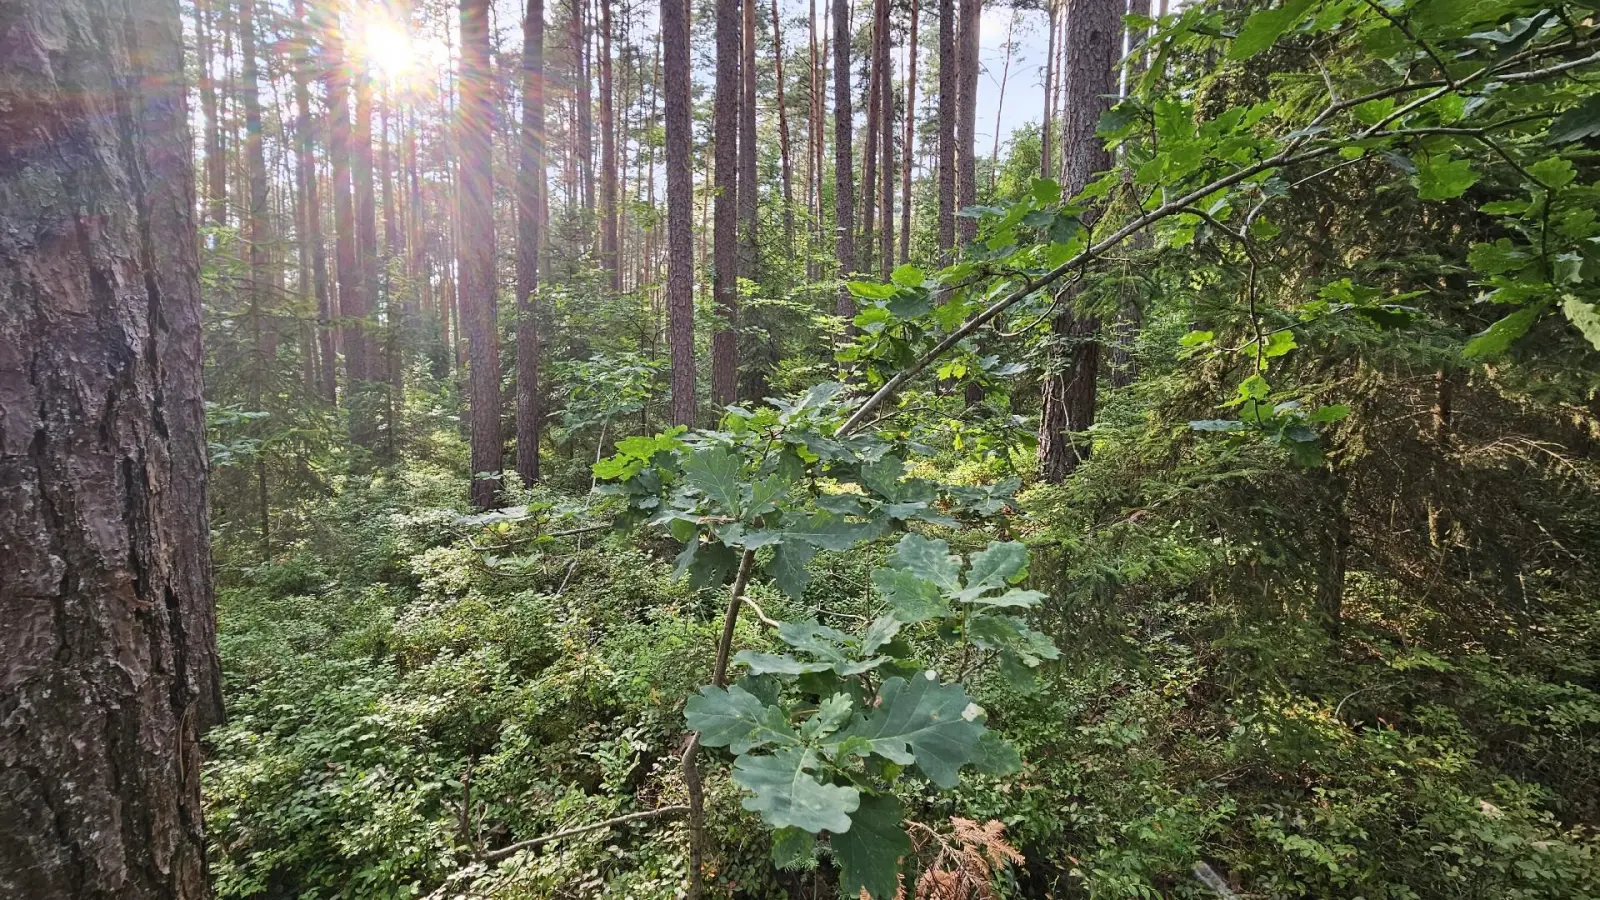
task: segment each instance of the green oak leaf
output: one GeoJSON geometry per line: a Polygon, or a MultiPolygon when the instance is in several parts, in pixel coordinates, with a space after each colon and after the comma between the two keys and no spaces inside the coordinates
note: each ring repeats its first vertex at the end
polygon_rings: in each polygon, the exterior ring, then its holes
{"type": "Polygon", "coordinates": [[[774,866],[781,870],[796,870],[813,868],[815,864],[815,835],[798,828],[786,827],[775,831],[771,855],[774,866]]]}
{"type": "Polygon", "coordinates": [[[816,713],[801,725],[801,734],[804,739],[809,741],[832,734],[849,721],[855,707],[852,697],[845,693],[838,693],[821,702],[816,713]]]}
{"type": "Polygon", "coordinates": [[[974,645],[986,650],[1007,650],[1017,653],[1024,663],[1030,667],[1036,666],[1043,660],[1053,660],[1059,658],[1060,653],[1047,636],[1034,630],[1023,620],[1015,616],[978,613],[968,618],[966,625],[966,636],[974,645]]]}
{"type": "Polygon", "coordinates": [[[982,597],[973,602],[983,606],[999,608],[1031,608],[1036,606],[1046,598],[1045,594],[1036,590],[1011,589],[998,596],[990,597],[982,597]]]}
{"type": "Polygon", "coordinates": [[[983,593],[1002,588],[1014,577],[1023,571],[1028,561],[1028,551],[1021,542],[1012,541],[1008,542],[991,542],[986,549],[970,555],[970,567],[966,576],[966,587],[955,595],[957,600],[971,602],[983,593]]]}
{"type": "Polygon", "coordinates": [[[767,674],[796,675],[825,671],[832,669],[832,663],[824,662],[803,662],[790,655],[744,650],[736,654],[733,661],[748,666],[752,675],[767,674]]]}
{"type": "Polygon", "coordinates": [[[771,562],[765,567],[779,588],[791,599],[798,600],[803,596],[805,588],[811,578],[807,565],[818,551],[814,545],[800,541],[783,541],[778,545],[771,562]]]}
{"type": "Polygon", "coordinates": [[[900,804],[892,795],[868,795],[860,798],[858,809],[852,814],[850,828],[831,835],[831,845],[840,869],[840,888],[842,897],[857,898],[864,892],[874,900],[884,900],[895,897],[899,890],[899,860],[912,852],[912,844],[902,824],[904,814],[900,804]]]}
{"type": "Polygon", "coordinates": [[[899,632],[904,622],[892,614],[878,617],[870,624],[861,641],[861,649],[864,654],[871,654],[891,641],[899,632]]]}
{"type": "Polygon", "coordinates": [[[1467,359],[1488,359],[1500,356],[1508,350],[1511,344],[1524,335],[1544,312],[1544,304],[1533,304],[1518,310],[1502,318],[1468,341],[1462,352],[1467,359]]]}
{"type": "Polygon", "coordinates": [[[771,745],[800,747],[801,743],[780,708],[763,704],[760,699],[735,684],[727,689],[710,686],[701,687],[700,693],[687,701],[685,709],[686,720],[689,728],[700,733],[700,742],[707,747],[728,747],[733,754],[743,754],[752,749],[771,745]]]}
{"type": "Polygon", "coordinates": [[[897,546],[893,556],[893,562],[896,568],[910,572],[933,583],[945,593],[953,594],[961,589],[959,577],[960,560],[949,552],[948,543],[942,540],[930,540],[918,534],[905,535],[897,546]]]}
{"type": "Polygon", "coordinates": [[[1600,136],[1600,92],[1588,96],[1581,104],[1567,110],[1551,124],[1546,140],[1551,144],[1563,144],[1600,136]]]}
{"type": "Polygon", "coordinates": [[[849,550],[861,541],[873,538],[878,527],[870,522],[855,523],[846,521],[842,516],[824,511],[820,511],[785,524],[784,529],[786,536],[809,544],[820,549],[836,551],[849,550]]]}
{"type": "Polygon", "coordinates": [[[795,827],[814,834],[821,831],[842,832],[852,827],[849,814],[856,811],[860,803],[860,795],[856,788],[822,783],[812,773],[821,762],[814,751],[785,748],[771,755],[741,756],[733,763],[732,780],[754,794],[741,802],[744,809],[759,813],[765,822],[774,828],[795,827]]]}
{"type": "Polygon", "coordinates": [[[978,740],[985,729],[977,719],[979,711],[959,684],[942,685],[925,672],[906,680],[897,676],[886,680],[879,691],[876,707],[867,716],[858,715],[847,728],[835,736],[840,740],[859,738],[866,740],[870,752],[902,765],[916,764],[931,781],[943,788],[952,788],[959,782],[959,767],[971,761],[978,740]]]}
{"type": "Polygon", "coordinates": [[[990,775],[1006,775],[1013,774],[1021,770],[1021,757],[1016,748],[992,730],[986,730],[979,740],[976,753],[972,765],[979,772],[990,775]]]}
{"type": "Polygon", "coordinates": [[[1282,34],[1298,24],[1313,4],[1314,0],[1290,0],[1283,7],[1255,12],[1247,20],[1227,50],[1228,59],[1245,60],[1270,47],[1282,34]]]}
{"type": "Polygon", "coordinates": [[[895,618],[904,623],[910,624],[951,615],[951,608],[934,583],[909,571],[900,569],[878,568],[872,571],[872,584],[889,604],[895,618]]]}
{"type": "Polygon", "coordinates": [[[1590,342],[1596,349],[1600,351],[1600,306],[1582,301],[1575,297],[1569,296],[1564,299],[1562,310],[1569,320],[1590,342]]]}
{"type": "Polygon", "coordinates": [[[1459,197],[1470,187],[1477,182],[1480,176],[1472,170],[1470,159],[1453,159],[1443,155],[1429,156],[1419,164],[1416,176],[1420,200],[1445,200],[1459,197]]]}
{"type": "Polygon", "coordinates": [[[741,480],[741,465],[739,459],[726,449],[719,447],[710,447],[692,452],[682,465],[686,482],[732,515],[738,515],[742,507],[744,492],[741,480]]]}

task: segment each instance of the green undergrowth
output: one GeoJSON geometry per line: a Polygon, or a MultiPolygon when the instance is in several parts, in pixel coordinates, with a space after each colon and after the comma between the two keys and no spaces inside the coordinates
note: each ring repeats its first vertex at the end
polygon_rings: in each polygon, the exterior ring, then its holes
{"type": "MultiPolygon", "coordinates": [[[[1583,897],[1600,889],[1593,823],[1600,699],[1593,690],[1600,618],[1577,597],[1545,602],[1547,613],[1507,647],[1440,649],[1426,613],[1380,579],[1352,574],[1346,628],[1336,641],[1302,617],[1269,614],[1262,599],[1229,593],[1238,547],[1189,540],[1176,516],[1111,526],[1089,541],[1063,539],[1083,498],[1039,488],[1024,495],[1036,580],[1057,598],[1039,620],[1064,652],[1026,697],[998,678],[978,679],[973,694],[1026,761],[1017,775],[968,778],[953,792],[903,796],[909,819],[936,827],[953,816],[999,821],[1026,859],[995,883],[1004,896],[1208,897],[1207,874],[1258,896],[1583,897]]],[[[723,593],[672,579],[673,548],[640,534],[588,533],[536,541],[526,520],[464,527],[450,508],[464,486],[423,467],[348,488],[316,512],[324,530],[275,562],[235,572],[218,594],[230,721],[212,732],[206,787],[217,891],[221,897],[377,898],[426,896],[480,852],[612,816],[685,802],[677,755],[684,736],[683,701],[708,679],[723,593]]],[[[686,835],[680,820],[660,819],[591,832],[512,856],[470,882],[485,896],[673,897],[682,890],[686,835]]],[[[770,837],[718,765],[708,771],[712,883],[719,894],[748,897],[829,895],[835,874],[825,860],[816,871],[778,872],[769,860],[770,837]]],[[[869,571],[888,554],[888,538],[864,552],[819,555],[805,599],[795,603],[759,579],[750,595],[770,616],[818,616],[848,630],[875,610],[869,571]]],[[[781,649],[751,614],[744,616],[735,648],[781,649]]],[[[530,502],[573,514],[546,532],[592,521],[577,501],[541,494],[530,502]]],[[[992,535],[933,529],[959,549],[979,549],[992,535]]]]}

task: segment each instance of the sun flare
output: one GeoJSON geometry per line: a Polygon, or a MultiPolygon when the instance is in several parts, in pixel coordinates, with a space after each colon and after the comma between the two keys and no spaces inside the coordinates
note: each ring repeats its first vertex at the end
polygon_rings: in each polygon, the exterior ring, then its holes
{"type": "Polygon", "coordinates": [[[392,22],[379,20],[367,23],[363,36],[366,54],[371,65],[386,80],[393,81],[402,78],[417,66],[417,54],[409,33],[392,22]]]}

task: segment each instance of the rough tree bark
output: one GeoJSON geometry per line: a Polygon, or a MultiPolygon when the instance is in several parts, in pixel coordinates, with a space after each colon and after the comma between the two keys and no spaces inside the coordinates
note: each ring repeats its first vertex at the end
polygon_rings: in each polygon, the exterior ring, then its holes
{"type": "Polygon", "coordinates": [[[588,49],[588,0],[574,0],[571,4],[571,23],[575,118],[575,150],[578,157],[578,173],[583,210],[590,212],[595,211],[595,185],[592,137],[593,131],[593,105],[590,60],[588,49]]]}
{"type": "MultiPolygon", "coordinates": [[[[1097,173],[1110,167],[1112,159],[1094,130],[1117,92],[1117,63],[1121,54],[1123,4],[1118,0],[1066,0],[1065,65],[1061,71],[1067,96],[1062,119],[1062,146],[1064,157],[1063,195],[1076,195],[1097,173]]],[[[1100,350],[1100,321],[1077,310],[1070,294],[1052,321],[1053,336],[1045,375],[1038,450],[1043,479],[1061,483],[1087,456],[1088,446],[1080,446],[1074,438],[1094,423],[1100,350]]]]}
{"type": "Polygon", "coordinates": [[[741,75],[741,24],[738,0],[715,0],[716,67],[713,121],[715,148],[715,203],[713,213],[713,294],[717,317],[712,343],[712,401],[719,406],[735,403],[737,378],[738,262],[738,141],[741,75]]]}
{"type": "Polygon", "coordinates": [[[495,239],[492,202],[492,92],[487,0],[460,0],[461,54],[460,58],[459,199],[461,238],[457,251],[460,280],[459,302],[469,345],[472,488],[470,497],[475,508],[486,509],[494,506],[499,492],[498,474],[502,463],[500,371],[495,319],[496,313],[495,239]]]}
{"type": "Polygon", "coordinates": [[[878,187],[879,223],[879,273],[881,280],[888,282],[893,266],[894,250],[894,198],[895,188],[894,165],[894,112],[893,71],[889,11],[889,0],[876,0],[874,36],[877,60],[874,70],[878,83],[879,107],[879,183],[878,187]]]}
{"type": "MultiPolygon", "coordinates": [[[[980,60],[981,0],[960,0],[957,92],[958,96],[956,154],[956,210],[971,207],[976,201],[975,164],[977,91],[980,60]]],[[[963,246],[975,237],[977,221],[971,218],[959,218],[956,223],[957,239],[963,246]]]]}
{"type": "Polygon", "coordinates": [[[741,40],[738,162],[739,178],[738,197],[740,242],[739,273],[744,279],[755,280],[759,279],[758,212],[759,188],[757,162],[757,79],[756,56],[756,0],[740,0],[741,40]]]}
{"type": "Polygon", "coordinates": [[[939,0],[938,143],[938,245],[941,255],[941,262],[947,264],[952,261],[955,242],[956,166],[956,126],[958,103],[958,60],[956,34],[956,9],[954,0],[939,0]]]}
{"type": "Polygon", "coordinates": [[[516,470],[526,486],[541,480],[539,452],[542,423],[539,358],[541,339],[538,316],[539,268],[545,227],[539,195],[545,188],[545,114],[543,60],[544,0],[528,0],[523,23],[522,90],[523,111],[520,134],[520,163],[517,184],[517,315],[516,470]]]}
{"type": "Polygon", "coordinates": [[[0,339],[0,613],[0,896],[44,900],[202,900],[209,897],[201,816],[199,733],[222,720],[210,570],[195,191],[178,6],[165,0],[12,0],[0,7],[0,81],[7,105],[0,121],[0,339]]]}
{"type": "Polygon", "coordinates": [[[693,176],[690,153],[692,133],[691,105],[690,36],[688,0],[664,0],[661,9],[667,198],[666,240],[667,244],[666,301],[670,339],[672,398],[673,424],[693,427],[696,416],[693,282],[694,278],[693,237],[693,176]]]}
{"type": "Polygon", "coordinates": [[[854,184],[852,151],[853,119],[850,71],[851,32],[848,0],[832,0],[834,71],[835,201],[835,252],[840,280],[836,310],[837,315],[844,319],[846,335],[853,333],[851,322],[855,314],[855,303],[844,282],[859,271],[854,240],[854,184]]]}

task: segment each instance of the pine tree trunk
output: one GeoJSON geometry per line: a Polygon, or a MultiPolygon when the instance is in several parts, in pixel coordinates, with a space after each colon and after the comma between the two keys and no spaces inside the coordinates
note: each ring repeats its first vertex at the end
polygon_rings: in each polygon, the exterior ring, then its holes
{"type": "Polygon", "coordinates": [[[1050,178],[1054,171],[1052,166],[1054,94],[1056,72],[1055,61],[1058,13],[1060,0],[1046,0],[1048,17],[1047,48],[1043,87],[1044,101],[1041,131],[1040,178],[1050,178]]]}
{"type": "Polygon", "coordinates": [[[917,91],[917,81],[919,10],[919,0],[910,0],[909,48],[907,58],[906,93],[901,172],[901,216],[899,261],[903,264],[909,263],[912,222],[912,183],[915,137],[915,114],[917,91]]]}
{"type": "Polygon", "coordinates": [[[861,204],[861,249],[858,261],[862,272],[870,272],[876,267],[877,255],[878,147],[880,126],[882,119],[880,108],[880,92],[882,83],[879,77],[877,39],[880,32],[876,20],[878,6],[885,0],[873,0],[874,25],[868,51],[866,127],[862,157],[861,204]]]}
{"type": "Polygon", "coordinates": [[[317,340],[320,362],[317,372],[317,390],[330,405],[336,402],[337,375],[332,326],[332,309],[323,232],[321,203],[316,160],[316,128],[311,109],[310,83],[313,77],[310,27],[308,23],[304,0],[294,0],[294,16],[304,29],[299,36],[294,72],[296,109],[296,145],[298,177],[302,199],[305,232],[301,237],[301,243],[307,246],[311,267],[311,286],[317,317],[317,340]]]}
{"type": "Polygon", "coordinates": [[[161,0],[11,0],[5,7],[0,73],[8,107],[0,119],[0,221],[0,488],[4,512],[0,516],[0,684],[0,889],[0,895],[29,900],[203,900],[210,897],[202,823],[200,734],[222,720],[211,576],[194,171],[178,6],[161,0]]]}
{"type": "Polygon", "coordinates": [[[589,53],[588,0],[572,0],[572,46],[574,58],[575,136],[575,147],[578,157],[578,169],[583,210],[592,213],[595,209],[595,189],[593,147],[593,111],[591,58],[589,53]]]}
{"type": "MultiPolygon", "coordinates": [[[[1113,388],[1121,388],[1132,384],[1138,374],[1132,350],[1142,324],[1142,307],[1136,299],[1122,302],[1112,327],[1109,374],[1110,383],[1113,388]]],[[[1139,47],[1148,34],[1144,29],[1130,34],[1128,43],[1132,57],[1129,61],[1123,92],[1125,96],[1134,91],[1147,66],[1146,54],[1139,47]]],[[[1147,18],[1150,11],[1150,0],[1129,0],[1128,14],[1147,18]]],[[[1133,236],[1130,244],[1136,251],[1150,249],[1150,235],[1148,231],[1142,231],[1133,236]]]]}
{"type": "Polygon", "coordinates": [[[875,70],[879,81],[880,114],[879,137],[879,161],[880,177],[878,194],[880,239],[879,268],[880,279],[887,282],[893,267],[894,247],[894,199],[895,187],[894,164],[894,111],[893,70],[889,13],[889,0],[874,0],[877,6],[876,15],[879,21],[874,30],[878,60],[875,70]]]}
{"type": "MultiPolygon", "coordinates": [[[[956,202],[958,210],[970,207],[976,203],[975,169],[977,92],[980,58],[981,0],[960,0],[957,92],[958,96],[956,158],[956,202]]],[[[956,221],[957,239],[964,246],[976,235],[976,219],[962,217],[956,221]]]]}
{"type": "Polygon", "coordinates": [[[792,188],[792,169],[790,137],[786,104],[783,65],[782,22],[778,0],[772,0],[772,20],[774,59],[779,136],[781,186],[783,199],[783,216],[786,257],[792,258],[794,253],[794,204],[792,188]]]}
{"type": "Polygon", "coordinates": [[[221,225],[226,221],[226,165],[214,68],[213,19],[210,0],[196,0],[195,12],[199,61],[199,90],[203,115],[206,122],[204,141],[204,170],[206,181],[206,198],[207,218],[210,224],[221,225]]]}
{"type": "MultiPolygon", "coordinates": [[[[1099,172],[1111,167],[1111,159],[1094,130],[1117,91],[1117,63],[1121,55],[1123,5],[1115,0],[1067,0],[1064,44],[1066,65],[1061,69],[1067,92],[1061,131],[1065,173],[1063,195],[1075,195],[1099,172]]],[[[1079,444],[1076,437],[1094,423],[1100,350],[1100,321],[1078,312],[1070,294],[1052,322],[1053,340],[1047,364],[1039,436],[1040,476],[1051,482],[1061,483],[1089,453],[1087,444],[1079,444]]]]}
{"type": "Polygon", "coordinates": [[[850,54],[851,42],[848,0],[832,0],[834,73],[835,195],[835,249],[839,280],[836,314],[845,320],[845,334],[852,334],[855,328],[850,323],[855,314],[854,300],[844,283],[859,271],[854,238],[854,188],[852,138],[854,125],[853,120],[850,75],[850,54]]]}
{"type": "Polygon", "coordinates": [[[611,8],[611,0],[599,0],[599,36],[601,47],[599,72],[600,82],[601,149],[601,194],[600,215],[601,237],[600,260],[602,267],[609,272],[611,290],[620,291],[622,287],[619,260],[618,183],[616,138],[614,117],[611,8]]]}
{"type": "Polygon", "coordinates": [[[939,0],[939,28],[938,167],[938,244],[942,263],[952,262],[955,242],[956,166],[956,127],[959,98],[956,9],[954,0],[939,0]]]}
{"type": "Polygon", "coordinates": [[[351,132],[351,172],[356,242],[355,249],[358,278],[357,303],[343,310],[349,327],[347,343],[360,347],[361,369],[352,368],[352,382],[349,399],[352,439],[359,445],[370,449],[377,446],[374,386],[384,375],[371,329],[378,291],[377,226],[373,172],[372,123],[372,88],[368,69],[362,64],[353,69],[354,116],[351,132]]]}
{"type": "Polygon", "coordinates": [[[692,134],[691,104],[690,35],[688,0],[664,0],[661,7],[667,206],[665,229],[667,248],[666,303],[670,336],[672,423],[692,427],[696,418],[696,365],[694,339],[693,176],[690,153],[692,134]]]}
{"type": "Polygon", "coordinates": [[[528,0],[523,25],[522,86],[523,115],[520,134],[520,164],[517,185],[517,332],[516,467],[525,486],[541,480],[539,452],[542,423],[540,391],[539,269],[545,223],[541,216],[540,194],[544,189],[544,111],[543,56],[544,0],[528,0]]]}
{"type": "Polygon", "coordinates": [[[338,309],[335,336],[345,355],[347,405],[356,383],[365,377],[363,346],[355,333],[342,319],[346,316],[359,313],[363,306],[361,299],[360,271],[357,261],[353,202],[351,184],[352,130],[348,71],[344,61],[344,47],[337,32],[329,30],[325,50],[328,62],[324,75],[329,106],[331,171],[334,193],[335,252],[338,309]]]}
{"type": "Polygon", "coordinates": [[[741,81],[741,24],[738,0],[716,0],[716,65],[713,130],[715,145],[715,203],[713,213],[713,293],[717,317],[712,346],[712,401],[718,406],[732,404],[736,400],[738,303],[738,140],[741,81]]]}
{"type": "Polygon", "coordinates": [[[739,179],[738,198],[740,229],[739,275],[748,280],[758,280],[760,263],[758,240],[758,200],[759,196],[757,142],[757,84],[755,20],[756,0],[741,0],[741,57],[740,70],[741,92],[739,108],[739,179]]]}
{"type": "Polygon", "coordinates": [[[502,464],[500,373],[496,324],[495,238],[493,217],[492,134],[492,94],[487,0],[460,0],[461,54],[460,58],[459,199],[461,238],[457,253],[461,281],[458,300],[469,344],[472,487],[472,505],[483,510],[494,506],[499,492],[498,474],[502,464]]]}

